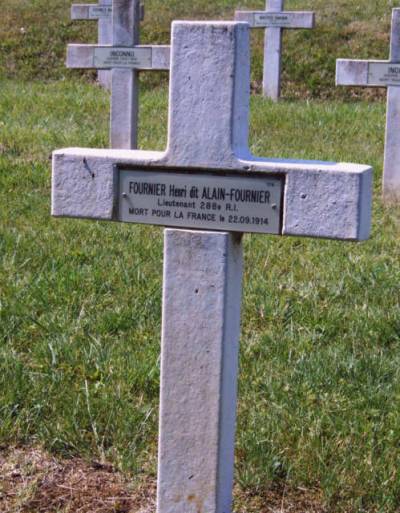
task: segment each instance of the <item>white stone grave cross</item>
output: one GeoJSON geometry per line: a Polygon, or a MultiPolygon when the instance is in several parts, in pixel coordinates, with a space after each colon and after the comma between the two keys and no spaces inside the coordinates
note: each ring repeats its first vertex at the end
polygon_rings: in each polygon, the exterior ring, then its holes
{"type": "Polygon", "coordinates": [[[111,148],[128,149],[137,148],[138,108],[139,89],[138,84],[138,70],[169,70],[170,46],[139,46],[140,0],[113,0],[112,10],[113,30],[113,45],[106,45],[74,44],[68,45],[67,58],[67,66],[71,68],[94,68],[111,70],[112,79],[111,88],[110,144],[111,148]]]}
{"type": "MultiPolygon", "coordinates": [[[[98,44],[103,45],[112,44],[112,0],[99,0],[99,4],[76,4],[71,6],[71,20],[98,20],[98,44]]],[[[111,89],[111,72],[107,70],[100,70],[97,72],[98,76],[98,82],[107,89],[111,89]]]]}
{"type": "Polygon", "coordinates": [[[230,513],[233,475],[237,372],[242,278],[242,253],[241,232],[253,232],[352,240],[365,240],[370,233],[372,169],[367,166],[339,163],[267,159],[252,156],[248,148],[248,125],[250,82],[250,45],[248,24],[233,22],[174,22],[172,28],[171,72],[168,141],[167,150],[162,152],[70,148],[55,151],[53,155],[52,198],[52,216],[71,217],[169,226],[165,233],[158,486],[158,513],[230,513]]]}
{"type": "MultiPolygon", "coordinates": [[[[71,20],[98,20],[98,45],[105,45],[112,44],[112,0],[99,0],[98,4],[75,4],[71,6],[71,20]]],[[[111,71],[105,70],[98,70],[98,81],[104,88],[111,89],[111,71]]],[[[141,3],[140,20],[144,21],[144,5],[141,3]]]]}
{"type": "Polygon", "coordinates": [[[336,85],[347,86],[387,87],[387,111],[386,134],[383,180],[383,197],[386,202],[398,202],[400,198],[400,9],[392,9],[392,21],[390,55],[389,61],[360,60],[338,59],[336,69],[336,85]]]}
{"type": "Polygon", "coordinates": [[[281,65],[282,43],[282,33],[283,29],[312,29],[315,25],[315,16],[313,12],[294,12],[284,11],[284,0],[266,0],[266,11],[236,11],[235,16],[235,20],[248,22],[252,28],[265,29],[264,54],[263,81],[263,95],[270,98],[274,101],[278,100],[280,96],[281,84],[281,65]]]}

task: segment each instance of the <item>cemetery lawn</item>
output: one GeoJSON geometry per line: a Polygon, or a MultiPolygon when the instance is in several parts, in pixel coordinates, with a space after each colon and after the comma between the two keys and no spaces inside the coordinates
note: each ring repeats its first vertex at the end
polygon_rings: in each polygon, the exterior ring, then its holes
{"type": "MultiPolygon", "coordinates": [[[[276,106],[252,96],[251,145],[255,155],[368,163],[376,169],[372,240],[361,244],[249,235],[245,236],[245,270],[241,345],[234,511],[238,513],[296,512],[341,513],[390,513],[399,511],[400,497],[400,209],[383,209],[380,197],[385,116],[384,92],[378,89],[334,87],[335,58],[388,58],[391,3],[384,0],[286,0],[286,9],[317,11],[317,29],[284,32],[283,102],[276,106]]],[[[162,256],[162,229],[50,218],[50,153],[55,149],[70,146],[107,147],[109,101],[106,93],[93,84],[94,73],[64,69],[65,44],[96,40],[96,24],[69,21],[70,0],[3,0],[0,29],[0,301],[0,512],[38,511],[52,511],[41,487],[47,472],[53,472],[55,490],[71,484],[69,468],[101,480],[112,497],[136,494],[131,508],[151,507],[156,473],[162,256]],[[105,477],[109,463],[123,472],[122,478],[105,477]],[[25,487],[17,489],[18,471],[25,487]]],[[[168,44],[171,19],[230,19],[235,8],[262,8],[265,0],[198,0],[194,2],[147,0],[142,42],[168,44]]],[[[144,149],[164,149],[166,140],[167,112],[167,73],[142,75],[140,145],[144,149]]],[[[253,31],[252,91],[261,90],[262,31],[253,31]]],[[[110,503],[98,512],[124,511],[125,501],[111,509],[110,503]]],[[[83,503],[69,503],[77,511],[83,503]]]]}
{"type": "MultiPolygon", "coordinates": [[[[285,102],[275,105],[252,96],[251,147],[257,155],[370,163],[375,169],[375,197],[372,239],[362,244],[250,235],[245,236],[245,269],[241,343],[236,468],[236,512],[267,512],[272,503],[288,511],[306,511],[352,512],[397,512],[400,499],[400,326],[399,309],[400,287],[400,211],[381,207],[380,192],[385,112],[384,102],[341,103],[334,101],[285,102]]],[[[50,218],[50,154],[53,149],[70,146],[107,147],[108,93],[80,79],[46,83],[3,80],[0,84],[0,445],[41,447],[54,455],[109,462],[126,473],[139,490],[145,480],[153,488],[156,470],[162,259],[162,230],[150,227],[50,218]]],[[[142,87],[140,147],[163,150],[166,143],[167,107],[166,86],[147,91],[142,87]]]]}
{"type": "MultiPolygon", "coordinates": [[[[391,16],[391,9],[396,6],[396,2],[384,0],[285,0],[285,9],[316,11],[316,27],[312,30],[285,30],[283,37],[283,59],[282,92],[286,98],[354,99],[384,97],[386,92],[378,89],[335,87],[335,58],[376,59],[388,59],[391,16]]],[[[1,0],[2,16],[0,23],[0,76],[29,80],[49,80],[71,78],[79,75],[91,79],[96,75],[93,71],[67,70],[64,65],[66,45],[72,42],[95,42],[97,38],[97,29],[95,21],[70,21],[70,0],[1,0]]],[[[170,22],[175,19],[232,19],[235,9],[264,9],[265,0],[196,0],[192,1],[174,0],[145,0],[145,19],[141,26],[141,42],[152,44],[170,44],[170,22]]],[[[263,30],[252,30],[252,90],[260,94],[262,81],[263,30]]],[[[145,85],[150,86],[166,83],[166,74],[147,73],[143,75],[145,85]]]]}

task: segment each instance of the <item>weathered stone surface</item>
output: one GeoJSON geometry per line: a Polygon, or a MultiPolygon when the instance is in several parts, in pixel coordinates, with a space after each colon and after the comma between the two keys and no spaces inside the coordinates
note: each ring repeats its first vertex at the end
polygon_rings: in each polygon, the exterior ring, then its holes
{"type": "Polygon", "coordinates": [[[248,129],[249,73],[249,50],[247,25],[234,23],[216,22],[211,24],[191,22],[173,23],[172,42],[172,57],[174,77],[171,81],[170,92],[168,155],[168,163],[184,166],[215,167],[224,167],[235,162],[235,153],[247,152],[248,129]],[[202,46],[206,46],[208,51],[201,51],[202,46]],[[212,48],[219,48],[218,52],[212,48]]]}
{"type": "Polygon", "coordinates": [[[52,191],[52,214],[72,217],[93,218],[103,220],[112,220],[114,216],[116,177],[112,167],[110,172],[109,163],[101,159],[81,157],[79,168],[74,157],[68,158],[68,155],[59,155],[55,154],[53,158],[53,167],[58,170],[53,174],[52,191]]]}
{"type": "Polygon", "coordinates": [[[283,233],[289,235],[328,237],[330,238],[362,240],[368,238],[370,232],[371,204],[368,200],[372,186],[372,174],[363,172],[362,167],[339,165],[334,166],[331,175],[321,168],[321,171],[308,169],[302,172],[290,173],[287,177],[287,187],[285,197],[286,206],[290,205],[290,208],[285,208],[283,233]]]}
{"type": "Polygon", "coordinates": [[[369,62],[364,60],[358,60],[356,61],[348,59],[337,59],[336,64],[336,85],[355,85],[368,85],[368,66],[369,62]]]}
{"type": "Polygon", "coordinates": [[[166,230],[165,237],[163,312],[161,367],[161,393],[158,487],[158,513],[197,513],[202,510],[211,513],[222,513],[230,511],[233,471],[237,369],[240,315],[242,266],[242,245],[239,238],[227,233],[175,230],[166,230]]]}
{"type": "Polygon", "coordinates": [[[94,63],[94,51],[95,45],[91,45],[89,44],[85,45],[81,44],[69,44],[67,48],[67,52],[66,65],[69,68],[92,68],[94,63]]]}

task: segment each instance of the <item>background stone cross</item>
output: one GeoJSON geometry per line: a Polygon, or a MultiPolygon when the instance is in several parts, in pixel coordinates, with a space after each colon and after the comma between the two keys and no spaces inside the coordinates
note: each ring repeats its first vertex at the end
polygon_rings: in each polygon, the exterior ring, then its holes
{"type": "Polygon", "coordinates": [[[185,227],[165,230],[158,488],[157,513],[230,513],[233,475],[238,353],[242,280],[242,244],[239,232],[251,231],[254,226],[252,219],[235,222],[236,214],[240,219],[242,204],[264,203],[266,216],[271,215],[275,204],[279,221],[276,234],[355,240],[367,239],[370,229],[372,171],[370,167],[352,164],[269,159],[252,156],[248,148],[248,126],[250,83],[250,41],[248,24],[233,22],[173,22],[172,33],[168,144],[165,152],[71,148],[55,151],[53,155],[52,212],[53,216],[154,223],[158,212],[182,212],[183,221],[167,215],[156,224],[185,227]],[[211,215],[207,205],[214,203],[229,212],[228,205],[240,209],[233,216],[229,232],[220,230],[219,219],[203,221],[205,227],[213,226],[214,231],[201,230],[188,213],[211,215]],[[279,191],[279,197],[274,205],[268,201],[269,183],[279,191]],[[226,201],[222,197],[225,189],[239,191],[239,199],[226,201]],[[131,200],[132,217],[121,213],[120,206],[131,200]],[[252,190],[251,181],[265,180],[264,189],[252,190]],[[146,198],[148,213],[145,207],[135,208],[142,195],[146,198]],[[201,202],[205,193],[219,199],[201,202]],[[184,192],[193,190],[194,194],[188,199],[184,192]]]}
{"type": "MultiPolygon", "coordinates": [[[[71,6],[71,20],[98,20],[98,45],[105,45],[112,44],[112,0],[99,0],[99,4],[76,4],[71,6]]],[[[107,70],[97,70],[99,84],[107,89],[111,89],[111,72],[107,70]]]]}
{"type": "Polygon", "coordinates": [[[137,147],[138,116],[139,89],[138,78],[138,70],[169,70],[170,46],[139,46],[140,0],[113,0],[112,11],[112,45],[91,45],[74,44],[68,45],[67,56],[67,66],[71,68],[93,68],[111,70],[111,100],[110,145],[113,148],[129,149],[137,147]]]}
{"type": "MultiPolygon", "coordinates": [[[[112,0],[99,0],[98,4],[75,4],[71,6],[71,20],[98,20],[98,45],[105,45],[112,44],[112,0]]],[[[105,70],[98,70],[98,83],[107,89],[111,89],[111,71],[105,70]]],[[[140,20],[144,21],[144,5],[141,6],[140,20]]]]}
{"type": "Polygon", "coordinates": [[[264,54],[263,81],[263,95],[276,101],[280,98],[281,82],[282,40],[282,33],[283,29],[310,29],[314,28],[315,22],[315,16],[313,12],[284,12],[284,0],[266,0],[266,11],[237,11],[235,14],[235,20],[248,22],[252,28],[260,28],[265,29],[264,54]]]}
{"type": "Polygon", "coordinates": [[[383,197],[386,202],[399,201],[400,197],[400,9],[392,9],[392,21],[390,51],[389,61],[337,59],[336,84],[346,86],[386,87],[388,91],[387,96],[387,110],[386,133],[383,180],[383,197]]]}

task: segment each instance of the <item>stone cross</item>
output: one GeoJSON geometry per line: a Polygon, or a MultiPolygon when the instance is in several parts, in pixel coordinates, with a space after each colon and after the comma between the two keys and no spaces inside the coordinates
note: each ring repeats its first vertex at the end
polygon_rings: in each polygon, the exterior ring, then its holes
{"type": "MultiPolygon", "coordinates": [[[[99,0],[99,4],[75,4],[71,6],[71,20],[98,20],[98,45],[105,45],[112,44],[112,0],[99,0]]],[[[98,70],[98,81],[105,89],[111,89],[111,72],[107,70],[98,70]]],[[[141,22],[144,18],[144,6],[141,4],[141,22]]]]}
{"type": "Polygon", "coordinates": [[[168,144],[165,152],[71,148],[55,151],[53,155],[52,193],[52,216],[141,223],[169,226],[165,233],[164,262],[158,489],[157,513],[230,513],[233,476],[237,374],[242,280],[242,232],[253,232],[338,239],[353,241],[367,239],[370,233],[372,169],[367,166],[343,163],[269,159],[252,156],[248,148],[248,127],[250,84],[250,41],[248,24],[235,22],[173,22],[169,114],[168,144]]]}
{"type": "Polygon", "coordinates": [[[281,84],[281,65],[282,43],[282,33],[283,29],[312,29],[315,25],[315,16],[313,12],[293,12],[283,11],[284,7],[284,0],[266,0],[266,11],[237,11],[235,14],[235,20],[248,22],[252,28],[260,28],[265,29],[264,52],[263,81],[263,95],[270,98],[274,101],[278,101],[280,96],[281,84]]]}
{"type": "MultiPolygon", "coordinates": [[[[107,45],[112,44],[112,0],[99,0],[99,4],[75,4],[71,6],[71,20],[98,20],[98,45],[107,45]]],[[[98,82],[105,88],[111,90],[111,71],[107,70],[98,70],[98,82]]],[[[144,5],[140,5],[140,20],[144,21],[144,5]]]]}
{"type": "Polygon", "coordinates": [[[336,84],[346,86],[386,87],[388,91],[387,96],[387,110],[386,135],[383,180],[383,197],[386,202],[398,202],[400,198],[400,9],[392,9],[392,22],[390,52],[389,61],[360,60],[338,59],[336,70],[336,84]]]}
{"type": "Polygon", "coordinates": [[[106,70],[111,70],[111,103],[110,144],[112,148],[128,149],[137,148],[138,108],[139,89],[138,84],[138,70],[169,70],[170,46],[139,46],[140,0],[113,0],[112,11],[112,45],[90,45],[74,44],[68,45],[67,58],[67,66],[71,68],[94,68],[106,70]]]}

